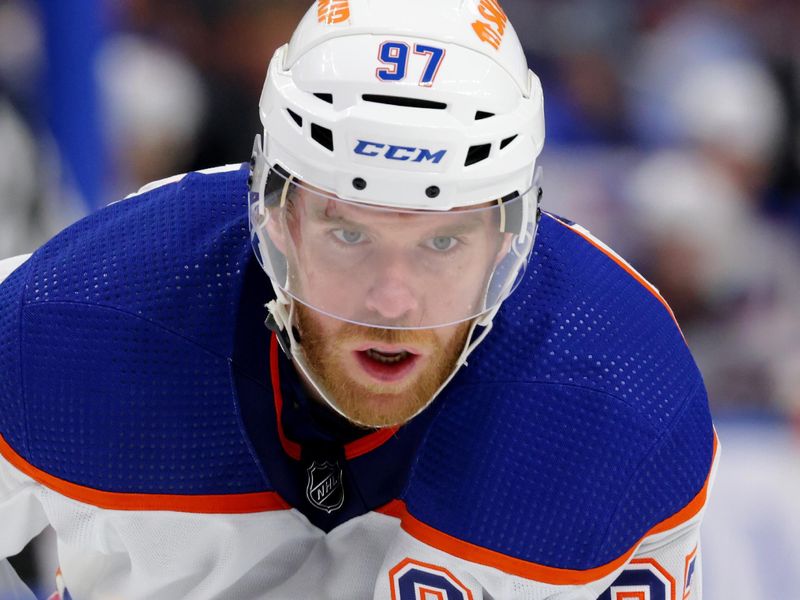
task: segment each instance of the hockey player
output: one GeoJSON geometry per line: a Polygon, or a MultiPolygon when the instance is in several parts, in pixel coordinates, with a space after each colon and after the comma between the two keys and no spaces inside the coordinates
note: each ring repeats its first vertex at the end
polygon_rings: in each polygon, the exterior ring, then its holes
{"type": "MultiPolygon", "coordinates": [[[[154,184],[67,229],[26,260],[6,263],[0,307],[0,558],[14,555],[49,524],[57,533],[61,596],[80,599],[158,599],[603,600],[698,600],[701,596],[699,526],[718,454],[703,383],[670,311],[659,293],[621,259],[577,225],[540,210],[535,164],[544,142],[542,89],[528,69],[516,34],[496,0],[318,0],[270,65],[259,108],[264,127],[250,164],[189,174],[154,184]]],[[[17,578],[0,562],[7,591],[17,578]]]]}

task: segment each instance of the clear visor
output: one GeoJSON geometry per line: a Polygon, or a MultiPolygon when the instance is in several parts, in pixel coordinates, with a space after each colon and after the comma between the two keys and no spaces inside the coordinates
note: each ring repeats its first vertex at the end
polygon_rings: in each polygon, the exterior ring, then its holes
{"type": "Polygon", "coordinates": [[[535,237],[538,188],[478,206],[444,212],[385,208],[343,200],[272,170],[268,175],[264,193],[251,192],[249,211],[252,242],[258,259],[274,284],[290,297],[325,315],[359,325],[396,329],[425,329],[445,326],[476,318],[498,306],[513,290],[524,271],[535,237]]]}

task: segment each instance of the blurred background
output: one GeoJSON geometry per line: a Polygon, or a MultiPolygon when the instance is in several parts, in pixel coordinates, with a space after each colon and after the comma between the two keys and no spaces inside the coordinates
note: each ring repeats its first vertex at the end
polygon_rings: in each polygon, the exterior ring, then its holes
{"type": "MultiPolygon", "coordinates": [[[[795,0],[504,0],[505,7],[544,86],[548,141],[541,161],[545,169],[545,208],[580,222],[623,255],[662,291],[674,310],[705,377],[723,448],[723,461],[704,531],[706,600],[800,600],[800,312],[800,3],[795,0]]],[[[184,171],[246,161],[259,126],[257,104],[269,57],[287,39],[308,5],[300,0],[0,0],[0,258],[30,252],[72,221],[153,181],[184,171]]],[[[49,584],[56,560],[45,544],[29,548],[15,563],[32,582],[43,572],[49,584]]]]}

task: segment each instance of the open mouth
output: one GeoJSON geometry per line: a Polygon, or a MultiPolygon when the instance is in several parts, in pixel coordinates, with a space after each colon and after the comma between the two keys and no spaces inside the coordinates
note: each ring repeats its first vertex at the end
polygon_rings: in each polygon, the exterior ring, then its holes
{"type": "Polygon", "coordinates": [[[421,356],[407,350],[390,351],[374,348],[367,348],[362,350],[356,350],[354,353],[360,366],[371,377],[384,382],[395,382],[402,379],[411,372],[421,356]]]}
{"type": "Polygon", "coordinates": [[[393,353],[386,353],[373,349],[368,349],[365,353],[367,357],[383,364],[396,364],[405,360],[410,356],[410,352],[404,351],[393,353]]]}

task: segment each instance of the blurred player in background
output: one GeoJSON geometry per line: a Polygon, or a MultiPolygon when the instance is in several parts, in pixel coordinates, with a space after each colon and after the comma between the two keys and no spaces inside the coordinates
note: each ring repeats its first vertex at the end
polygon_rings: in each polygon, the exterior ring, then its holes
{"type": "MultiPolygon", "coordinates": [[[[58,535],[60,598],[367,598],[396,600],[701,598],[700,525],[719,454],[702,379],[669,307],[654,287],[586,229],[543,210],[536,164],[544,143],[543,93],[507,17],[495,0],[380,1],[318,0],[271,62],[258,106],[262,127],[249,164],[208,169],[159,181],[68,228],[32,255],[0,262],[0,523],[0,557],[12,556],[49,524],[58,535]]],[[[27,593],[7,562],[1,562],[0,588],[16,599],[27,593]]]]}

